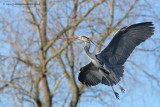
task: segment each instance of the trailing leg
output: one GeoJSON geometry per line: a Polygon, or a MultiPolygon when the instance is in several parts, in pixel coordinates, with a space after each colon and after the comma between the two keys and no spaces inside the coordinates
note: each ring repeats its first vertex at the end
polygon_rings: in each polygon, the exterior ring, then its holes
{"type": "Polygon", "coordinates": [[[119,99],[119,95],[113,88],[113,86],[111,86],[114,93],[117,99],[119,99]]]}

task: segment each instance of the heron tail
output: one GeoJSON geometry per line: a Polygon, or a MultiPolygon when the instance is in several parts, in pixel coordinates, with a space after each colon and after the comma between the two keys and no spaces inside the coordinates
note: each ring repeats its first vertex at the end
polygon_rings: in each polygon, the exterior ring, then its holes
{"type": "Polygon", "coordinates": [[[123,75],[124,70],[124,66],[122,65],[114,65],[112,71],[113,69],[113,71],[120,82],[120,77],[124,76],[123,75]]]}

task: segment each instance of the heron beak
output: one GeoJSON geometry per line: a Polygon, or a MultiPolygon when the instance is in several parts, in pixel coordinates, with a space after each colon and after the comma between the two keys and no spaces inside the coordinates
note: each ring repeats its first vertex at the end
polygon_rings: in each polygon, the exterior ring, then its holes
{"type": "Polygon", "coordinates": [[[81,37],[79,36],[70,36],[70,38],[77,39],[81,39],[81,37]]]}

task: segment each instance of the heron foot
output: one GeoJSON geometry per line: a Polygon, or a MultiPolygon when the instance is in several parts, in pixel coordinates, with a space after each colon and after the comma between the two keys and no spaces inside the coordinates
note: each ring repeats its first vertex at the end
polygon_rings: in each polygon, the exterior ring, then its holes
{"type": "Polygon", "coordinates": [[[119,94],[114,90],[112,84],[111,86],[113,91],[117,99],[119,99],[119,94]]]}
{"type": "Polygon", "coordinates": [[[125,94],[125,90],[121,87],[120,88],[122,93],[125,94]]]}
{"type": "Polygon", "coordinates": [[[120,86],[119,87],[120,89],[123,94],[125,94],[125,90],[120,86]]]}
{"type": "Polygon", "coordinates": [[[122,93],[125,94],[125,90],[118,84],[119,87],[122,93]]]}
{"type": "Polygon", "coordinates": [[[119,100],[119,94],[118,93],[114,91],[114,93],[117,99],[119,100]]]}

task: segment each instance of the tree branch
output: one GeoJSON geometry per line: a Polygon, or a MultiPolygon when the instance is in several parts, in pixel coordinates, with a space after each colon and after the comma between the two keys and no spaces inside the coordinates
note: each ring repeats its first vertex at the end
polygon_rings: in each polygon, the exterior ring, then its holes
{"type": "Polygon", "coordinates": [[[91,11],[99,5],[105,1],[103,0],[102,0],[98,2],[93,5],[83,16],[74,23],[70,24],[72,25],[66,25],[68,26],[64,27],[62,31],[61,31],[56,35],[55,35],[53,39],[49,41],[47,45],[46,45],[44,49],[45,51],[48,50],[49,46],[50,48],[52,44],[64,33],[70,29],[75,27],[85,19],[91,11]]]}
{"type": "Polygon", "coordinates": [[[66,75],[62,75],[58,80],[54,86],[51,92],[51,96],[53,96],[54,93],[58,87],[60,83],[63,79],[65,76],[66,75]]]}
{"type": "Polygon", "coordinates": [[[68,43],[65,44],[65,45],[58,50],[59,51],[53,54],[53,55],[46,59],[45,63],[47,63],[52,59],[63,52],[68,46],[68,43]]]}
{"type": "MultiPolygon", "coordinates": [[[[29,6],[30,5],[25,5],[26,7],[26,9],[30,17],[30,20],[31,22],[34,26],[36,30],[40,33],[39,25],[37,23],[36,19],[31,10],[29,6]]],[[[28,1],[27,0],[23,0],[24,4],[28,4],[28,1]]]]}
{"type": "Polygon", "coordinates": [[[136,4],[138,0],[135,0],[128,10],[122,18],[118,21],[116,25],[114,25],[113,29],[114,29],[118,26],[127,18],[129,14],[136,4]]]}

